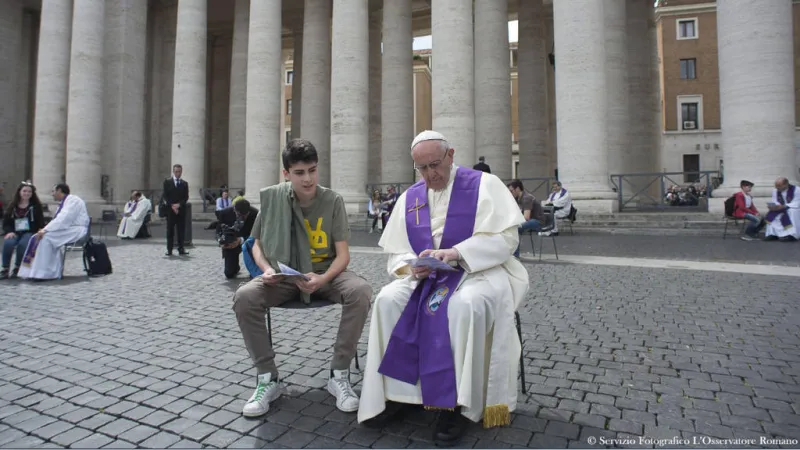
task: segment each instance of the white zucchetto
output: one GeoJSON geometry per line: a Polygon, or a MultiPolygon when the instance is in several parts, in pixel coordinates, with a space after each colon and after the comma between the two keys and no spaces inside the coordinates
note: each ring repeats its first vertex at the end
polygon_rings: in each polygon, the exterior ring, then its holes
{"type": "Polygon", "coordinates": [[[411,150],[418,144],[424,141],[438,140],[439,141],[446,141],[446,138],[440,133],[435,131],[429,130],[424,130],[416,136],[413,140],[411,146],[411,150]]]}

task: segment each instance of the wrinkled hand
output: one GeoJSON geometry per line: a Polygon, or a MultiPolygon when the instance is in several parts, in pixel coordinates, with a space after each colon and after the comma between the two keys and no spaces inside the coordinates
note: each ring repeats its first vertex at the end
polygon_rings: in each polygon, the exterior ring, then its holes
{"type": "Polygon", "coordinates": [[[172,204],[171,207],[174,213],[177,214],[178,214],[179,209],[180,205],[178,204],[172,204]]]}
{"type": "Polygon", "coordinates": [[[274,276],[276,272],[270,267],[268,267],[261,276],[262,282],[266,285],[273,285],[277,284],[280,280],[280,278],[274,276]]]}
{"type": "Polygon", "coordinates": [[[420,253],[419,257],[424,257],[429,256],[440,260],[446,263],[453,261],[458,261],[461,256],[457,249],[452,248],[448,249],[442,249],[436,250],[428,249],[420,253]]]}
{"type": "Polygon", "coordinates": [[[11,232],[4,236],[4,240],[5,239],[7,240],[12,238],[15,237],[15,233],[11,232]]]}
{"type": "Polygon", "coordinates": [[[322,276],[312,272],[311,273],[307,273],[304,275],[310,279],[307,281],[301,279],[297,281],[297,286],[302,292],[310,294],[313,293],[319,289],[325,284],[325,280],[322,276]]]}
{"type": "Polygon", "coordinates": [[[46,232],[47,231],[43,228],[36,233],[36,235],[37,239],[41,239],[44,235],[46,232]]]}

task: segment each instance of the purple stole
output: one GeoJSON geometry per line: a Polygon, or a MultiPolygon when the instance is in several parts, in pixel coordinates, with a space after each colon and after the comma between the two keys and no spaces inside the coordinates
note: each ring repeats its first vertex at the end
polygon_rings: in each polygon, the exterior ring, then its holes
{"type": "MultiPolygon", "coordinates": [[[[22,265],[29,267],[36,255],[39,243],[38,235],[34,234],[30,239],[24,255],[22,261],[22,265]]],[[[58,215],[62,209],[65,202],[67,196],[65,196],[60,203],[59,207],[53,217],[54,220],[58,215]]]]}
{"type": "MultiPolygon", "coordinates": [[[[123,217],[124,225],[123,223],[122,233],[125,233],[125,231],[127,227],[127,223],[128,221],[124,219],[127,219],[130,217],[126,217],[124,218],[123,217]]],[[[129,211],[126,212],[128,213],[133,213],[136,209],[138,205],[138,202],[134,202],[133,204],[133,208],[129,211]]]]}
{"type": "MultiPolygon", "coordinates": [[[[566,192],[566,189],[564,188],[563,187],[559,193],[558,198],[560,198],[564,196],[566,192]]],[[[555,198],[555,194],[557,193],[551,193],[548,199],[548,201],[552,202],[555,198]]]]}
{"type": "MultiPolygon", "coordinates": [[[[792,225],[791,220],[785,210],[783,211],[769,211],[765,217],[766,223],[771,223],[779,216],[780,222],[784,229],[789,229],[792,225]]],[[[786,194],[785,200],[782,192],[778,192],[776,197],[780,205],[785,205],[793,201],[796,189],[794,185],[789,185],[786,194]]]]}
{"type": "MultiPolygon", "coordinates": [[[[427,278],[419,282],[393,331],[378,371],[385,376],[414,385],[420,382],[424,407],[428,409],[439,409],[454,410],[457,405],[457,391],[454,362],[450,340],[447,310],[449,299],[456,290],[463,276],[463,268],[459,267],[457,272],[434,272],[427,278]]],[[[448,249],[473,236],[482,172],[459,167],[456,172],[440,248],[448,249]]],[[[427,186],[421,180],[406,191],[406,229],[412,249],[418,255],[425,249],[434,249],[430,221],[430,211],[427,199],[427,186]]]]}

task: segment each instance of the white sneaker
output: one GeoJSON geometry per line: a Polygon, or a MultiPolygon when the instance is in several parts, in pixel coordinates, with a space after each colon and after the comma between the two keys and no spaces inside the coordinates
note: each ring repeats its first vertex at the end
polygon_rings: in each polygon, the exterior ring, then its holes
{"type": "Polygon", "coordinates": [[[279,382],[271,380],[271,374],[267,373],[258,376],[258,384],[254,393],[246,403],[243,408],[242,414],[246,417],[257,417],[266,414],[269,409],[269,403],[277,399],[282,394],[282,388],[279,382]]]}
{"type": "Polygon", "coordinates": [[[333,370],[333,376],[328,380],[327,391],[336,398],[336,405],[338,409],[344,412],[354,412],[358,410],[359,404],[359,398],[354,391],[349,380],[349,370],[333,370]]]}

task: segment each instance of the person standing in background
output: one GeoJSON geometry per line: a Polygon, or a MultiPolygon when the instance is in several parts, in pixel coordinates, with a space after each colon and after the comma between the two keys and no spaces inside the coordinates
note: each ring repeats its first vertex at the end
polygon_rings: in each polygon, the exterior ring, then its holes
{"type": "Polygon", "coordinates": [[[167,242],[167,249],[166,256],[172,256],[175,239],[175,229],[177,226],[177,243],[178,251],[181,256],[188,255],[184,248],[186,213],[186,206],[189,196],[189,187],[187,182],[181,179],[182,171],[182,166],[176,163],[173,167],[173,176],[165,179],[163,186],[163,193],[162,197],[167,205],[167,232],[166,236],[167,242]]]}

